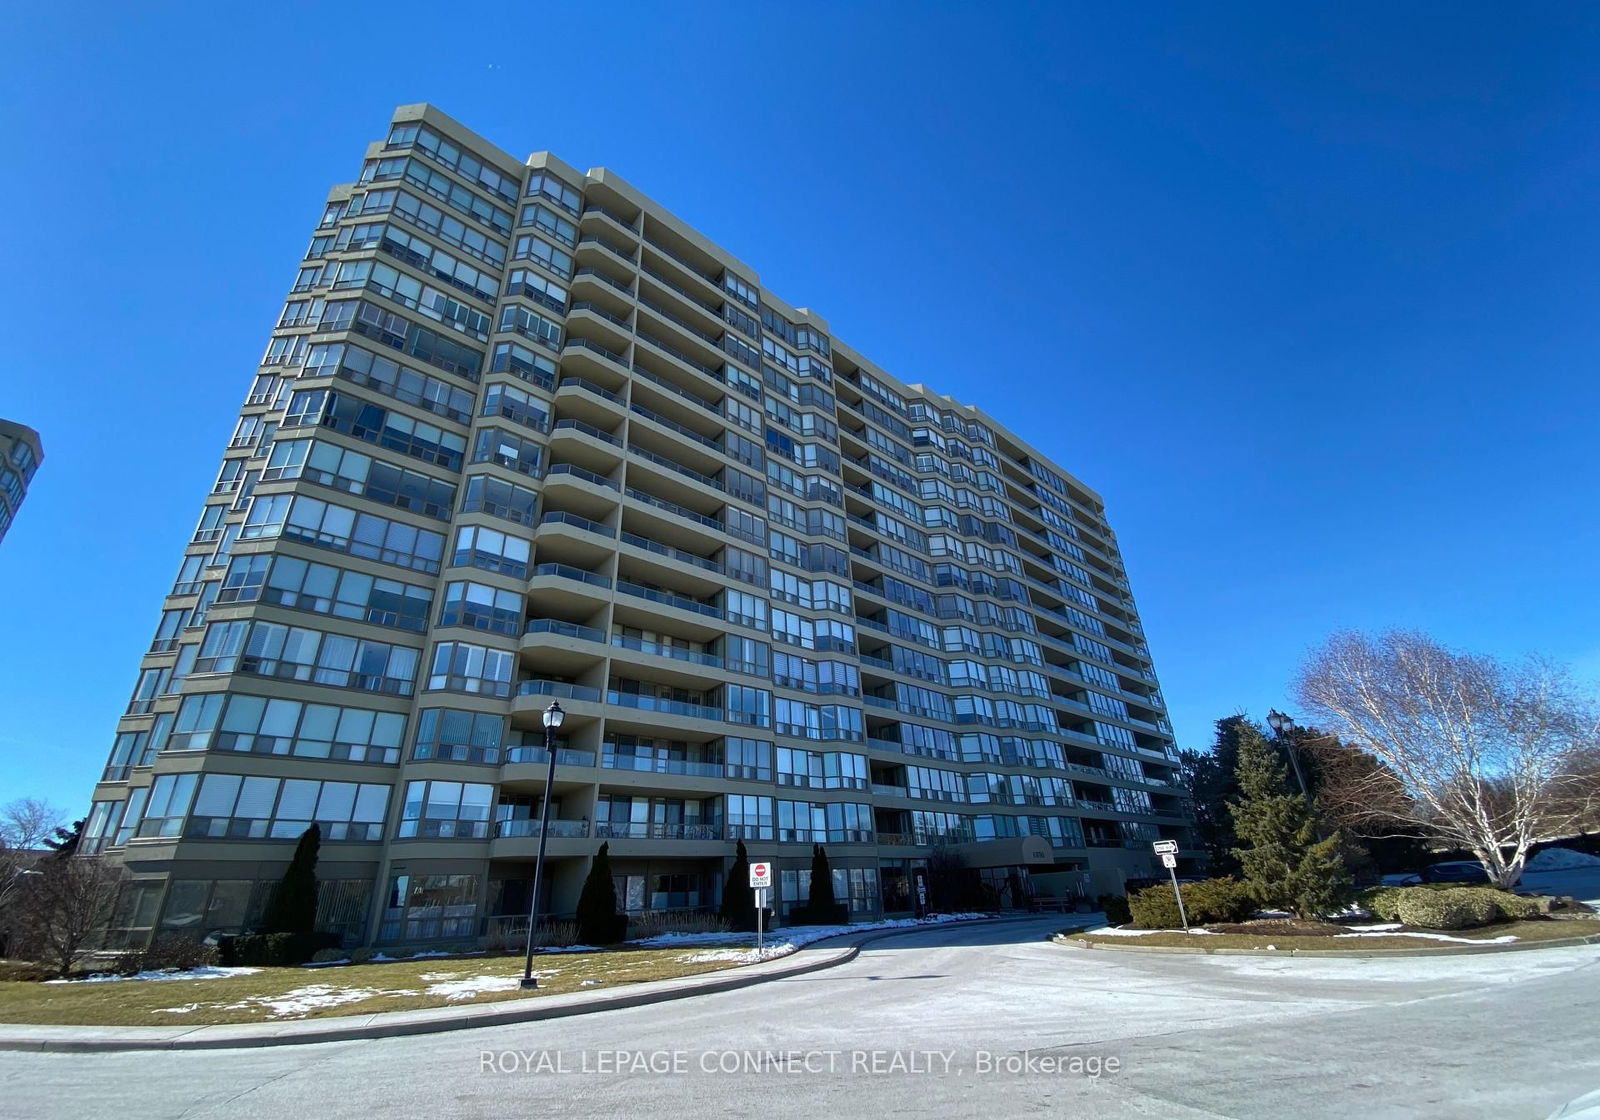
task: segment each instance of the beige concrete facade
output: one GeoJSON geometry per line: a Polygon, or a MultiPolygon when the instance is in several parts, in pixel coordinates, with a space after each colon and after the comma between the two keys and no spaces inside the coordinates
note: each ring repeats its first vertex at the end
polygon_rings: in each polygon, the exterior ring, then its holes
{"type": "Polygon", "coordinates": [[[44,457],[42,442],[38,432],[22,424],[0,419],[0,542],[4,539],[16,517],[36,472],[44,457]]]}
{"type": "Polygon", "coordinates": [[[758,274],[606,169],[581,172],[542,151],[519,162],[425,104],[398,108],[388,138],[368,146],[358,182],[333,189],[192,539],[93,803],[85,843],[125,861],[135,879],[115,924],[119,941],[248,927],[309,822],[322,826],[323,921],[355,943],[458,943],[511,938],[526,913],[546,766],[540,716],[554,699],[565,709],[554,784],[545,912],[569,913],[600,841],[630,911],[713,908],[737,839],[779,866],[781,907],[804,899],[813,841],[827,847],[840,893],[860,916],[910,909],[910,875],[939,843],[955,846],[1005,903],[1024,902],[1030,871],[1101,891],[1149,870],[1152,839],[1190,839],[1172,739],[1141,625],[1100,496],[993,420],[1024,405],[997,399],[987,413],[897,379],[830,335],[826,320],[764,291],[758,274]]]}

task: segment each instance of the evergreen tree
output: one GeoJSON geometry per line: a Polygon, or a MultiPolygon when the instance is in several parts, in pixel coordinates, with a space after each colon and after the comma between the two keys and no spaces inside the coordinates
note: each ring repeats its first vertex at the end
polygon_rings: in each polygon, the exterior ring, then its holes
{"type": "Polygon", "coordinates": [[[836,906],[836,898],[828,858],[824,849],[820,844],[814,844],[810,881],[810,892],[807,906],[818,920],[822,920],[836,906]]]}
{"type": "Polygon", "coordinates": [[[720,915],[734,930],[755,930],[756,920],[753,891],[749,884],[749,860],[744,841],[737,842],[735,858],[724,883],[720,915]]]}
{"type": "Polygon", "coordinates": [[[86,817],[73,821],[70,828],[56,826],[53,830],[53,838],[42,839],[43,846],[53,851],[53,858],[64,858],[72,856],[76,853],[82,837],[82,832],[86,822],[86,817]]]}
{"type": "Polygon", "coordinates": [[[626,931],[626,916],[618,914],[614,879],[609,866],[608,841],[600,846],[583,886],[577,908],[579,939],[582,943],[592,945],[614,944],[622,939],[626,931]]]}
{"type": "Polygon", "coordinates": [[[1302,918],[1315,918],[1332,910],[1348,897],[1350,885],[1339,850],[1341,841],[1337,832],[1319,841],[1316,820],[1304,796],[1288,793],[1284,767],[1273,748],[1253,723],[1242,720],[1238,726],[1239,761],[1236,773],[1240,796],[1230,809],[1239,846],[1233,850],[1252,898],[1264,907],[1290,909],[1302,918]]]}
{"type": "Polygon", "coordinates": [[[317,882],[315,872],[320,845],[320,826],[314,822],[301,835],[289,866],[275,890],[261,925],[261,933],[309,933],[314,930],[317,906],[317,882]]]}
{"type": "Polygon", "coordinates": [[[1215,742],[1209,751],[1180,751],[1180,774],[1187,788],[1194,811],[1194,830],[1200,846],[1206,851],[1209,869],[1212,875],[1223,876],[1238,873],[1238,862],[1232,851],[1237,843],[1230,806],[1239,794],[1236,772],[1238,764],[1241,729],[1250,726],[1246,716],[1236,714],[1216,721],[1215,742]]]}

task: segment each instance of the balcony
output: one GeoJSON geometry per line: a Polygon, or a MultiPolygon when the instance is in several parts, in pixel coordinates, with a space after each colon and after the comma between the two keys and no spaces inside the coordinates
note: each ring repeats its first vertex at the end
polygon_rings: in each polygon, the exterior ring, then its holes
{"type": "MultiPolygon", "coordinates": [[[[515,819],[495,822],[493,834],[495,839],[522,837],[538,837],[541,832],[539,819],[515,819]]],[[[558,819],[549,821],[548,837],[555,838],[581,839],[589,837],[590,825],[587,820],[574,821],[558,819]]]]}
{"type": "Polygon", "coordinates": [[[664,840],[719,841],[723,839],[723,830],[719,824],[686,823],[621,822],[600,821],[595,824],[595,838],[633,840],[664,840]]]}
{"type": "Polygon", "coordinates": [[[636,773],[722,779],[724,775],[723,764],[716,762],[706,762],[632,755],[615,754],[608,746],[601,758],[601,768],[636,773]]]}

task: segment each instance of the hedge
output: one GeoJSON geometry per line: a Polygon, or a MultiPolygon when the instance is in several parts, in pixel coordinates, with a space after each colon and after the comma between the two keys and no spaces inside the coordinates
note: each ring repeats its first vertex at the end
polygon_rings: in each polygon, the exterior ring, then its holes
{"type": "MultiPolygon", "coordinates": [[[[1193,925],[1241,922],[1254,915],[1256,905],[1248,896],[1244,884],[1231,878],[1216,878],[1182,886],[1182,896],[1189,923],[1193,925]]],[[[1172,887],[1168,884],[1159,884],[1134,893],[1127,899],[1134,927],[1146,929],[1164,929],[1178,927],[1182,921],[1172,887]]]]}
{"type": "Polygon", "coordinates": [[[309,961],[321,950],[338,948],[342,939],[337,933],[315,932],[252,934],[221,937],[217,945],[219,964],[229,967],[242,966],[275,967],[300,965],[309,961]]]}
{"type": "Polygon", "coordinates": [[[1122,895],[1101,894],[1097,900],[1097,906],[1105,914],[1108,924],[1115,926],[1127,925],[1132,921],[1132,917],[1128,899],[1122,895]]]}
{"type": "Polygon", "coordinates": [[[1385,921],[1436,929],[1462,929],[1485,925],[1500,920],[1518,920],[1550,914],[1556,900],[1544,896],[1524,897],[1494,887],[1424,884],[1406,887],[1380,887],[1364,893],[1360,903],[1376,917],[1385,921]]]}

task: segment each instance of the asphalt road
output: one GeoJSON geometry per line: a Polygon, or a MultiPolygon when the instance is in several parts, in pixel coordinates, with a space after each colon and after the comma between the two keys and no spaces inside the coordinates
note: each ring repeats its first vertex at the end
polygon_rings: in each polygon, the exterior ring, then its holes
{"type": "Polygon", "coordinates": [[[808,1116],[832,1118],[914,1116],[1275,1117],[1544,1117],[1565,1101],[1600,1087],[1592,1014],[1600,989],[1600,946],[1495,955],[1381,961],[1118,954],[1065,949],[1044,941],[1060,918],[918,931],[873,944],[848,966],[738,991],[562,1020],[406,1038],[226,1051],[94,1055],[0,1053],[0,1113],[9,1118],[111,1116],[137,1118],[494,1117],[808,1116]]]}

